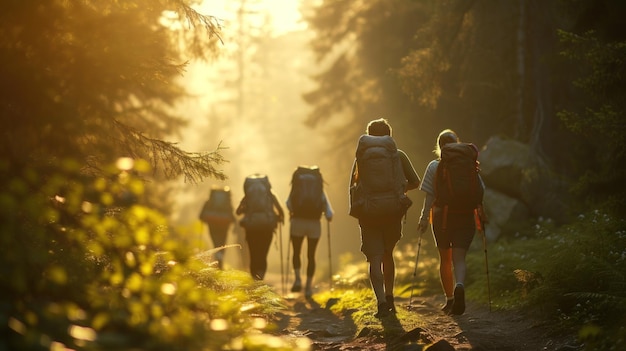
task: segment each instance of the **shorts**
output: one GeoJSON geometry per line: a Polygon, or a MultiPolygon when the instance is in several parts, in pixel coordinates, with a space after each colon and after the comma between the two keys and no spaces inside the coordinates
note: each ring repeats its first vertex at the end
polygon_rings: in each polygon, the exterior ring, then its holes
{"type": "Polygon", "coordinates": [[[383,256],[386,254],[391,254],[397,243],[402,236],[402,224],[401,220],[392,220],[394,221],[378,222],[374,223],[359,221],[359,223],[361,234],[361,252],[366,256],[367,261],[371,261],[371,258],[377,256],[383,256]]]}
{"type": "Polygon", "coordinates": [[[316,219],[290,218],[290,236],[295,237],[307,237],[313,239],[319,239],[321,236],[321,224],[320,220],[316,219]]]}
{"type": "Polygon", "coordinates": [[[438,208],[433,208],[433,232],[436,245],[439,249],[454,248],[458,248],[469,249],[474,237],[476,229],[474,213],[448,213],[447,217],[446,230],[443,229],[443,211],[438,208]]]}

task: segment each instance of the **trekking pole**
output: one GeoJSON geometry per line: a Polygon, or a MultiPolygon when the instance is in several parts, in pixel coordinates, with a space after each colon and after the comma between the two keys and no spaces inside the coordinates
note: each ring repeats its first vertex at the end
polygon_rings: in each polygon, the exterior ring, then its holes
{"type": "Polygon", "coordinates": [[[482,208],[475,210],[476,216],[476,221],[478,228],[482,233],[483,241],[483,245],[485,257],[485,267],[487,279],[488,301],[489,310],[491,313],[491,302],[490,281],[489,272],[488,257],[487,248],[486,229],[485,224],[486,222],[483,217],[484,215],[482,208]]]}
{"type": "Polygon", "coordinates": [[[287,246],[287,255],[285,264],[286,276],[285,280],[287,284],[289,281],[290,263],[290,249],[292,244],[291,239],[291,235],[289,235],[289,238],[287,246]]]}
{"type": "Polygon", "coordinates": [[[491,313],[491,298],[490,285],[489,268],[488,261],[487,248],[486,231],[484,227],[483,228],[483,244],[485,256],[485,266],[487,279],[488,297],[489,310],[491,313]]]}
{"type": "Polygon", "coordinates": [[[419,259],[422,240],[422,236],[423,232],[421,231],[420,230],[418,241],[418,245],[416,257],[415,266],[413,274],[413,281],[411,285],[411,291],[409,303],[408,309],[409,307],[409,310],[412,306],[413,293],[414,287],[416,283],[417,272],[419,259]]]}
{"type": "Polygon", "coordinates": [[[333,281],[332,258],[331,247],[331,237],[330,226],[330,222],[331,221],[327,220],[327,225],[328,245],[328,252],[329,272],[330,284],[330,288],[332,291],[333,281]]]}
{"type": "Polygon", "coordinates": [[[281,276],[281,281],[282,295],[285,295],[285,279],[284,270],[283,263],[284,265],[283,253],[282,232],[282,223],[280,223],[279,226],[279,239],[278,237],[279,243],[280,258],[281,276]]]}

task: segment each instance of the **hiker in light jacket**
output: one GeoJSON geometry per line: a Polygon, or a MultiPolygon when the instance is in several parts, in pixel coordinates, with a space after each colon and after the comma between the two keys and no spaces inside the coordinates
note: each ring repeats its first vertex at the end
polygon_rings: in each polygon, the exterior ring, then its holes
{"type": "MultiPolygon", "coordinates": [[[[443,313],[459,315],[465,312],[465,299],[464,284],[466,276],[466,254],[472,242],[476,230],[474,213],[446,213],[447,228],[443,230],[442,225],[444,218],[441,208],[434,206],[436,188],[435,183],[438,165],[440,161],[442,148],[447,144],[460,142],[459,138],[453,130],[445,129],[438,136],[434,152],[438,158],[428,163],[419,189],[425,192],[425,197],[417,230],[420,234],[424,233],[431,223],[435,242],[438,249],[440,260],[440,279],[446,298],[446,302],[442,309],[443,313]]],[[[479,175],[480,185],[483,189],[485,187],[479,175]]]]}
{"type": "MultiPolygon", "coordinates": [[[[292,194],[291,192],[286,202],[290,217],[290,238],[293,249],[293,257],[292,262],[295,278],[291,291],[298,292],[302,290],[301,269],[302,264],[301,259],[301,251],[305,236],[307,239],[307,262],[305,292],[305,297],[310,298],[312,295],[312,281],[315,273],[316,265],[316,249],[322,233],[321,226],[321,216],[314,218],[307,218],[294,212],[292,201],[292,194]]],[[[327,221],[331,221],[334,213],[330,202],[326,193],[322,190],[321,197],[321,201],[323,205],[323,214],[327,221]]]]}

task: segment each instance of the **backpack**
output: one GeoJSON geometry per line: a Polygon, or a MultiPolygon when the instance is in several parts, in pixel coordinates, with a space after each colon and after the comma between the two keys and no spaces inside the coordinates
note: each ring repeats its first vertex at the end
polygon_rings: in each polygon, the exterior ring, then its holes
{"type": "Polygon", "coordinates": [[[469,143],[451,143],[444,145],[441,149],[441,158],[437,167],[434,186],[435,190],[435,205],[445,209],[450,212],[465,213],[471,213],[482,204],[483,195],[484,191],[479,176],[478,148],[473,144],[469,143]]]}
{"type": "Polygon", "coordinates": [[[271,192],[271,185],[267,176],[259,174],[254,174],[246,178],[244,182],[244,198],[245,204],[244,217],[241,221],[241,226],[247,229],[258,230],[271,230],[275,229],[278,222],[277,214],[274,212],[273,195],[271,192]]]}
{"type": "Polygon", "coordinates": [[[230,187],[212,187],[209,198],[204,204],[199,216],[200,220],[208,224],[229,224],[234,220],[233,213],[233,209],[231,199],[230,187]]]}
{"type": "Polygon", "coordinates": [[[289,195],[293,217],[309,219],[319,219],[326,208],[323,199],[323,181],[321,173],[317,166],[299,166],[292,175],[291,190],[289,195]]]}
{"type": "Polygon", "coordinates": [[[405,177],[397,147],[391,136],[380,136],[362,135],[359,140],[356,152],[356,183],[350,187],[350,216],[362,219],[380,219],[401,218],[412,204],[411,200],[406,195],[407,181],[405,177]]]}

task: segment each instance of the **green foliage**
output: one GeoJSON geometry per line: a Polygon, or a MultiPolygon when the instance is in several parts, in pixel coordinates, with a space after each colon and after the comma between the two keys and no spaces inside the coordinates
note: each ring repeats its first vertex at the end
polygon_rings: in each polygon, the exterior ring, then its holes
{"type": "MultiPolygon", "coordinates": [[[[426,294],[439,293],[441,289],[438,272],[438,266],[439,262],[437,250],[431,242],[423,240],[420,250],[420,258],[416,260],[418,246],[416,242],[405,242],[402,240],[398,245],[394,252],[394,259],[396,266],[396,286],[394,294],[399,297],[410,297],[412,289],[414,297],[426,294]],[[414,267],[417,260],[418,268],[414,267]]],[[[333,286],[340,289],[371,289],[368,272],[368,262],[360,257],[356,258],[349,254],[346,254],[341,257],[339,264],[340,269],[336,273],[333,278],[333,286]]]]}
{"type": "Polygon", "coordinates": [[[626,209],[625,196],[623,184],[626,179],[626,171],[622,165],[626,162],[626,124],[623,117],[626,111],[624,83],[626,82],[626,41],[606,41],[598,33],[591,31],[580,34],[559,30],[559,37],[563,48],[560,54],[578,68],[573,85],[577,90],[578,98],[558,114],[568,129],[585,138],[581,144],[588,148],[584,163],[579,165],[580,178],[575,190],[584,199],[593,204],[602,201],[612,201],[617,208],[626,209]]]}
{"type": "Polygon", "coordinates": [[[7,186],[0,196],[0,243],[3,248],[0,269],[3,278],[0,290],[0,320],[5,322],[0,332],[2,336],[1,349],[50,349],[64,347],[85,350],[118,349],[141,349],[145,350],[180,349],[212,350],[220,348],[251,330],[268,328],[269,317],[283,306],[280,297],[264,284],[254,281],[244,272],[224,272],[211,267],[205,255],[193,256],[190,248],[179,244],[162,215],[133,201],[143,196],[143,182],[137,177],[150,169],[145,162],[136,161],[134,168],[112,169],[101,177],[83,176],[76,162],[64,162],[58,170],[43,177],[32,168],[10,169],[2,162],[0,176],[7,186]]]}
{"type": "Polygon", "coordinates": [[[345,128],[337,129],[336,139],[340,145],[360,134],[368,121],[382,114],[400,120],[415,113],[409,108],[410,102],[401,92],[393,70],[399,66],[401,58],[407,54],[414,40],[415,31],[423,24],[428,13],[429,2],[375,0],[366,2],[357,2],[346,0],[323,2],[307,20],[316,34],[310,45],[323,71],[313,77],[317,87],[302,96],[313,108],[307,119],[307,124],[314,126],[323,123],[327,123],[335,117],[342,117],[340,124],[348,126],[363,125],[358,128],[350,127],[351,133],[345,133],[345,128]]]}
{"type": "MultiPolygon", "coordinates": [[[[523,309],[529,312],[538,313],[544,318],[558,322],[558,328],[575,328],[580,330],[581,341],[602,347],[589,346],[589,350],[602,349],[610,344],[614,350],[624,346],[623,328],[626,303],[626,222],[607,211],[595,210],[582,215],[572,223],[558,228],[551,223],[537,223],[533,231],[514,240],[500,241],[490,245],[488,249],[490,279],[493,307],[508,309],[523,309]]],[[[467,295],[476,300],[486,301],[487,285],[486,274],[472,273],[467,295]]],[[[473,250],[468,257],[468,266],[475,270],[485,265],[483,251],[473,250]]]]}
{"type": "MultiPolygon", "coordinates": [[[[377,302],[369,281],[368,264],[363,257],[356,258],[347,254],[341,257],[340,269],[335,273],[332,291],[321,292],[315,295],[316,301],[322,305],[327,305],[330,310],[344,318],[350,318],[355,326],[355,334],[367,327],[370,332],[383,337],[396,337],[405,332],[400,324],[389,323],[382,326],[374,315],[377,310],[377,302]]],[[[396,281],[394,293],[394,297],[418,300],[420,296],[439,294],[441,290],[438,273],[438,261],[436,249],[425,240],[420,250],[420,257],[417,271],[415,267],[417,248],[416,243],[400,243],[394,252],[396,267],[396,281]]],[[[402,308],[398,308],[397,318],[402,320],[404,325],[411,325],[415,326],[424,324],[419,314],[414,313],[402,308]]]]}

